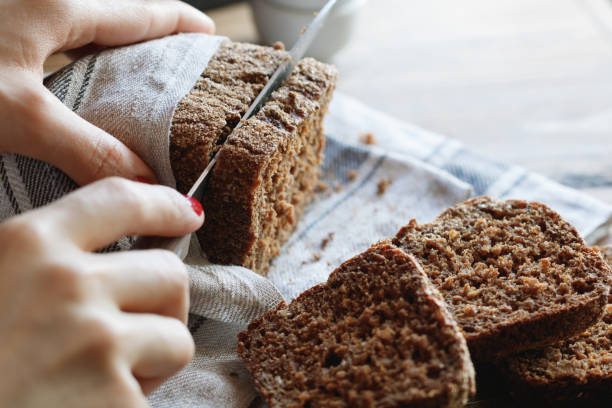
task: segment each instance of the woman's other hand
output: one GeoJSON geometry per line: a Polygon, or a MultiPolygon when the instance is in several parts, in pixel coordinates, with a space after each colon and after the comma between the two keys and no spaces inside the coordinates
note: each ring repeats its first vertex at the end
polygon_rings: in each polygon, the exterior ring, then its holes
{"type": "Polygon", "coordinates": [[[188,280],[184,264],[173,254],[163,250],[138,251],[104,254],[90,252],[107,245],[125,235],[182,235],[200,228],[204,217],[200,205],[169,188],[132,182],[119,178],[108,178],[85,187],[48,206],[12,218],[0,225],[0,393],[0,407],[147,407],[144,395],[184,366],[192,356],[194,345],[185,324],[188,311],[188,280]]]}
{"type": "Polygon", "coordinates": [[[142,41],[180,32],[214,32],[214,22],[204,14],[179,0],[3,0],[0,5],[0,153],[19,153],[51,163],[62,170],[79,184],[85,184],[109,176],[121,176],[131,179],[142,177],[155,182],[155,177],[150,169],[139,157],[111,135],[89,123],[67,108],[42,85],[43,63],[54,52],[76,49],[91,44],[102,46],[118,46],[142,41]]]}

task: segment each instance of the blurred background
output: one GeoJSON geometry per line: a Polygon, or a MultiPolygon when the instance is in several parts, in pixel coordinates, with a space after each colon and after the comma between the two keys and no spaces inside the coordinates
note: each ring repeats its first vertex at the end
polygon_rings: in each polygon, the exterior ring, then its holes
{"type": "MultiPolygon", "coordinates": [[[[360,2],[358,21],[349,41],[332,59],[340,71],[339,90],[393,116],[459,140],[475,150],[500,160],[525,166],[572,187],[578,188],[612,204],[612,1],[606,0],[430,0],[371,0],[360,2]]],[[[256,42],[260,40],[251,5],[258,8],[258,3],[212,0],[191,0],[193,4],[206,10],[216,21],[219,34],[226,35],[234,40],[256,42]]],[[[318,1],[280,0],[261,0],[287,9],[287,2],[305,6],[318,1]]],[[[270,20],[269,25],[281,24],[270,20]]]]}

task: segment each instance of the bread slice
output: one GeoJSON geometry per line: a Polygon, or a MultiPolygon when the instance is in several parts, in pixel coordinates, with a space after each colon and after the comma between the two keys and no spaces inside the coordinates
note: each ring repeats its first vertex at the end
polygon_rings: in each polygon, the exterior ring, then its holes
{"type": "MultiPolygon", "coordinates": [[[[582,333],[568,340],[562,341],[542,349],[527,352],[507,360],[506,367],[512,379],[523,385],[536,390],[550,399],[587,398],[605,399],[609,403],[612,398],[612,304],[608,304],[603,319],[582,333]]],[[[603,248],[608,262],[612,264],[612,248],[603,248]]]]}
{"type": "Polygon", "coordinates": [[[309,289],[288,305],[283,303],[250,324],[248,330],[239,334],[238,353],[245,362],[256,386],[269,407],[461,407],[475,388],[474,371],[465,341],[437,291],[430,285],[426,276],[414,258],[388,243],[381,243],[345,262],[331,274],[327,282],[309,289]]]}
{"type": "Polygon", "coordinates": [[[464,333],[473,359],[477,361],[484,361],[547,345],[580,333],[600,319],[607,301],[610,270],[598,251],[588,248],[573,227],[552,210],[542,204],[517,200],[503,201],[486,197],[479,197],[446,210],[433,223],[418,225],[414,220],[400,230],[392,242],[416,257],[441,293],[464,333]]]}
{"type": "Polygon", "coordinates": [[[337,76],[335,68],[308,58],[301,60],[283,86],[275,92],[256,115],[243,123],[243,128],[232,133],[234,127],[286,54],[283,50],[246,44],[227,43],[217,52],[195,87],[180,103],[174,116],[171,132],[171,157],[178,187],[184,191],[195,181],[214,153],[218,151],[217,163],[207,183],[203,203],[206,213],[205,224],[198,234],[201,244],[209,259],[214,263],[242,265],[264,275],[267,271],[271,260],[279,253],[281,245],[288,240],[307,204],[312,200],[314,189],[317,183],[324,145],[323,120],[333,93],[337,76]]]}

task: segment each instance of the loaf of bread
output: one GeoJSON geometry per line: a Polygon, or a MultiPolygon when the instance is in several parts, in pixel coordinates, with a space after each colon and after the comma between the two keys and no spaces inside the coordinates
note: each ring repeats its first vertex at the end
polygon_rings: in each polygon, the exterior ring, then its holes
{"type": "Polygon", "coordinates": [[[476,361],[490,360],[551,344],[582,332],[600,319],[607,303],[611,270],[598,251],[587,247],[574,228],[556,213],[542,204],[516,200],[502,201],[485,197],[479,197],[446,210],[431,224],[418,225],[414,219],[395,236],[393,243],[416,257],[434,284],[441,293],[465,335],[472,357],[476,361]]]}
{"type": "Polygon", "coordinates": [[[217,152],[217,163],[207,183],[203,203],[206,213],[205,225],[198,233],[200,242],[209,259],[215,263],[240,265],[261,273],[266,273],[270,262],[279,252],[281,245],[288,239],[305,207],[312,198],[319,172],[325,140],[322,123],[335,86],[337,71],[332,67],[307,58],[301,61],[282,87],[276,91],[257,114],[243,124],[242,129],[231,132],[287,53],[283,49],[228,42],[222,45],[193,89],[178,105],[174,115],[170,138],[171,160],[179,191],[186,192],[217,152]]]}
{"type": "Polygon", "coordinates": [[[284,303],[251,323],[246,331],[239,334],[238,353],[245,362],[256,387],[270,408],[285,407],[462,407],[475,389],[474,371],[464,338],[440,296],[414,258],[389,243],[381,243],[345,262],[329,276],[327,282],[309,289],[288,305],[284,303]]]}
{"type": "MultiPolygon", "coordinates": [[[[608,304],[603,319],[582,333],[568,340],[562,341],[539,350],[530,351],[508,359],[505,365],[512,379],[544,396],[548,399],[572,399],[576,398],[604,400],[609,404],[612,399],[612,304],[608,304]]],[[[608,263],[612,263],[612,248],[601,249],[606,255],[608,263]]]]}

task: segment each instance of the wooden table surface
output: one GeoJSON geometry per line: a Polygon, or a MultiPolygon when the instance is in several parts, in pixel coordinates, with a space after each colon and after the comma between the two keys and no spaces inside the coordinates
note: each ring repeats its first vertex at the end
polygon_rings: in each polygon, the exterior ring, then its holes
{"type": "MultiPolygon", "coordinates": [[[[612,2],[608,0],[441,0],[416,1],[396,0],[371,0],[365,5],[361,27],[353,41],[334,61],[341,74],[338,89],[396,117],[459,140],[471,148],[499,160],[521,165],[612,204],[612,2]]],[[[218,33],[239,41],[257,42],[257,36],[248,4],[244,3],[208,12],[217,23],[218,33]]],[[[519,404],[498,388],[504,382],[493,372],[482,381],[478,397],[470,403],[470,407],[510,407],[519,404]]],[[[56,56],[48,66],[54,67],[66,61],[56,56]]]]}

